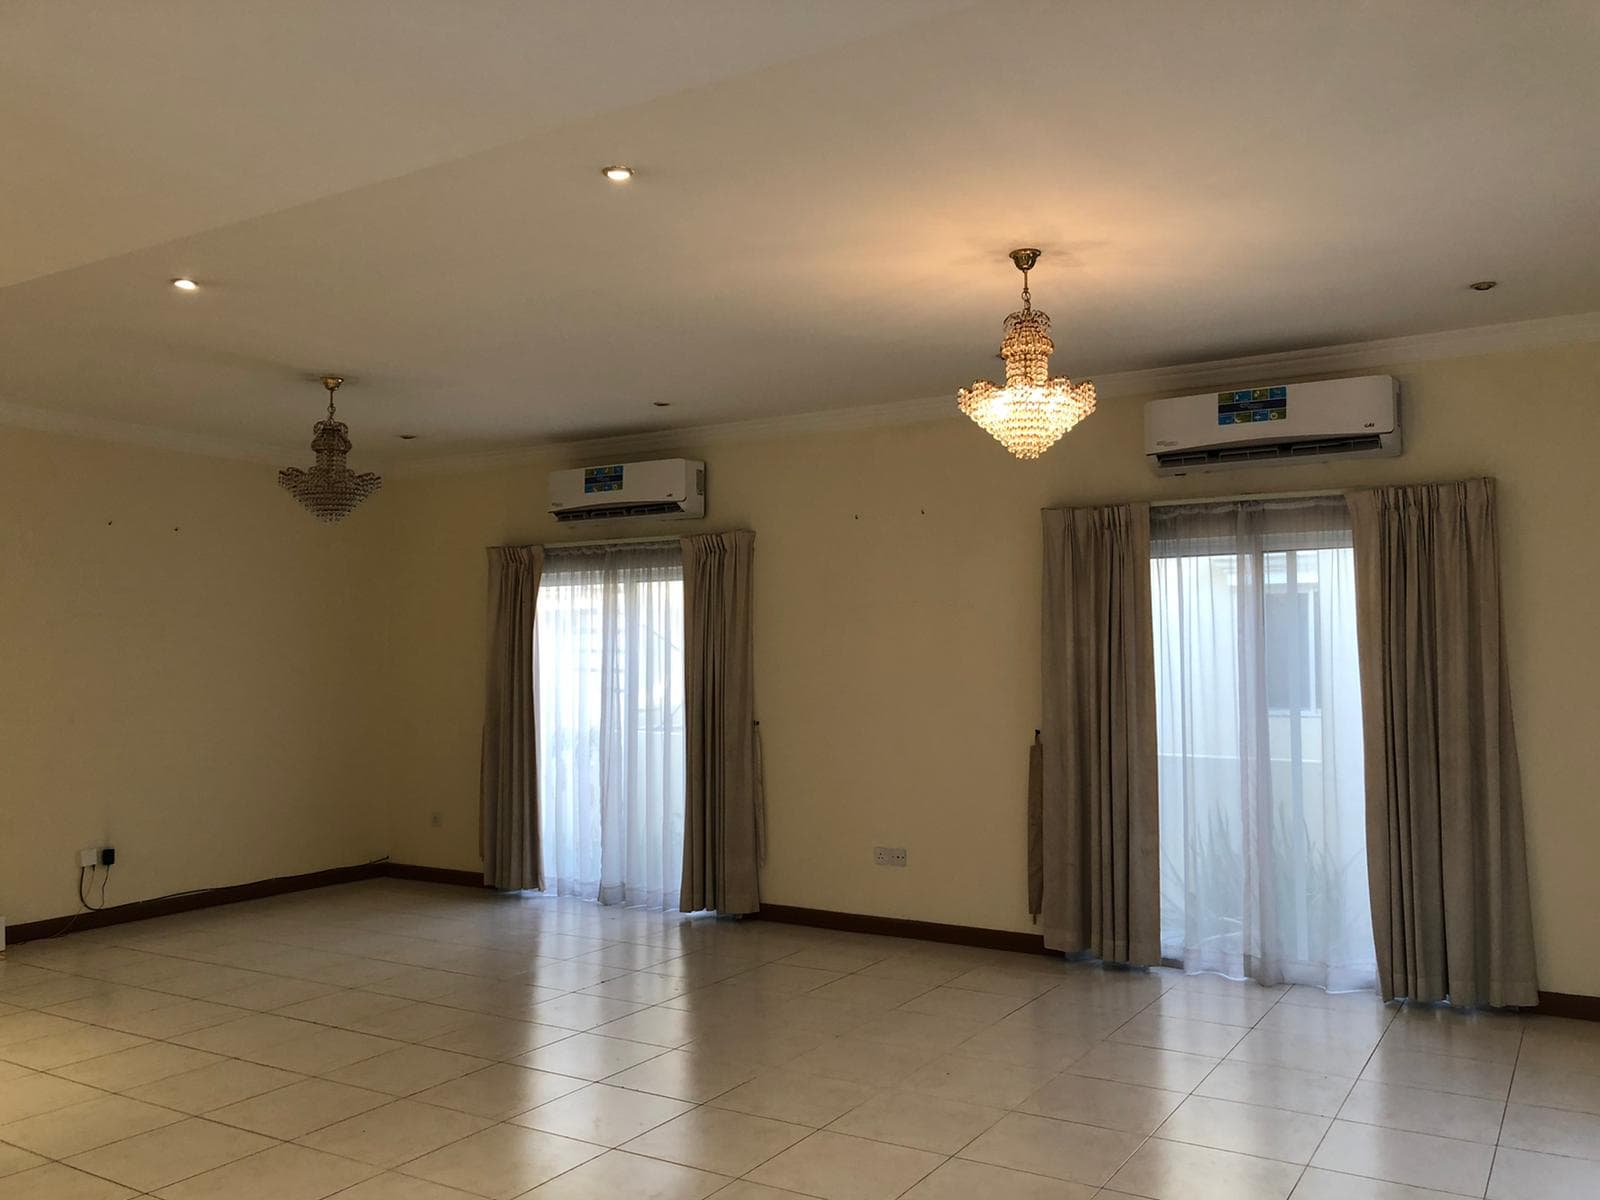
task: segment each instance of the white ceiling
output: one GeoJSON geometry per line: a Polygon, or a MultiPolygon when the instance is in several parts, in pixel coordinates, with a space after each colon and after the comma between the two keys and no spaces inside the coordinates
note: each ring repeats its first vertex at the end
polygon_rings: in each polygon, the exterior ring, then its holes
{"type": "Polygon", "coordinates": [[[303,444],[322,405],[311,376],[333,369],[352,379],[340,402],[360,454],[389,461],[527,441],[764,416],[946,394],[999,368],[992,355],[1019,281],[1004,252],[1019,243],[1043,246],[1034,299],[1055,316],[1058,371],[1092,374],[1600,309],[1600,5],[1419,0],[988,2],[909,0],[340,0],[16,0],[0,7],[0,404],[277,447],[303,444]],[[640,168],[632,184],[608,185],[597,168],[619,160],[640,168]],[[178,274],[206,285],[190,297],[166,286],[178,274]],[[1502,281],[1488,294],[1466,290],[1479,277],[1502,281]]]}

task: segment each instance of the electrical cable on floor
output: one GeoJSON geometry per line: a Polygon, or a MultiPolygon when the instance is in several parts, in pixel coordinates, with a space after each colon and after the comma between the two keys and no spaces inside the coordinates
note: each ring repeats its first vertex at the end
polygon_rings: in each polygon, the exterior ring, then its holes
{"type": "Polygon", "coordinates": [[[80,878],[78,887],[80,902],[84,909],[92,912],[104,910],[105,904],[105,889],[109,874],[109,868],[107,868],[107,875],[101,884],[101,903],[97,906],[90,902],[85,892],[85,871],[98,871],[98,865],[89,867],[80,867],[80,878]]]}

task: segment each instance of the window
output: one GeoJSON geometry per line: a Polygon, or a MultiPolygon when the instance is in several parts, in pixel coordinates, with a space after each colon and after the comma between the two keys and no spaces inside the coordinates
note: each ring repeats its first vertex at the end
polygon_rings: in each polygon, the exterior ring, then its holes
{"type": "Polygon", "coordinates": [[[1152,604],[1155,628],[1163,954],[1191,971],[1348,990],[1370,986],[1375,975],[1365,851],[1365,810],[1354,601],[1354,562],[1348,515],[1342,499],[1159,508],[1152,515],[1152,604]]]}
{"type": "Polygon", "coordinates": [[[685,785],[683,572],[680,552],[675,543],[552,550],[547,556],[537,604],[538,770],[541,848],[547,890],[613,904],[676,908],[681,874],[685,785]]]}
{"type": "Polygon", "coordinates": [[[1318,627],[1320,618],[1315,578],[1316,555],[1296,553],[1271,556],[1268,560],[1269,571],[1275,558],[1287,566],[1292,560],[1298,567],[1296,583],[1268,585],[1264,603],[1267,700],[1269,710],[1275,714],[1316,712],[1319,687],[1318,627]]]}

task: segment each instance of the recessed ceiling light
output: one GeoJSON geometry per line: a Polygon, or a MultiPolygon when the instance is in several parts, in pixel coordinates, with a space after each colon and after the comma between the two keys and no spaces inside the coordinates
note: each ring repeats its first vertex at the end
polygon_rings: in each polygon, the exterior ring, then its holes
{"type": "Polygon", "coordinates": [[[670,407],[671,402],[659,401],[652,402],[654,407],[663,408],[670,407]]]}
{"type": "Polygon", "coordinates": [[[1469,285],[1472,290],[1479,291],[1486,291],[1494,289],[1497,285],[1497,281],[1493,280],[1482,280],[1474,282],[1469,285]]]}
{"type": "Polygon", "coordinates": [[[402,433],[397,435],[396,436],[401,440],[414,440],[419,436],[412,433],[402,433]]]}
{"type": "Polygon", "coordinates": [[[171,280],[171,285],[176,289],[187,292],[192,292],[198,290],[199,286],[195,280],[185,277],[181,277],[171,280]]]}
{"type": "Polygon", "coordinates": [[[635,169],[625,165],[612,165],[603,168],[603,173],[607,179],[618,184],[631,180],[635,175],[635,169]]]}

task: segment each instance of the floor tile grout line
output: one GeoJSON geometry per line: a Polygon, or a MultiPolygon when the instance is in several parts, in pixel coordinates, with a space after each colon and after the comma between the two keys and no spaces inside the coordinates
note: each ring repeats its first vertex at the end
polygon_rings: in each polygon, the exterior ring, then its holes
{"type": "MultiPolygon", "coordinates": [[[[253,1060],[242,1058],[236,1055],[220,1055],[213,1051],[204,1050],[203,1048],[189,1046],[185,1043],[181,1043],[158,1038],[149,1038],[140,1045],[161,1044],[170,1045],[182,1049],[187,1049],[196,1050],[197,1052],[216,1055],[219,1061],[229,1061],[240,1062],[255,1066],[263,1066],[270,1067],[270,1064],[258,1063],[253,1060]]],[[[24,1068],[36,1074],[47,1074],[53,1077],[64,1079],[69,1082],[75,1083],[80,1086],[89,1087],[102,1092],[107,1095],[122,1097],[133,1099],[132,1097],[125,1097],[125,1093],[119,1092],[113,1089],[100,1087],[99,1085],[84,1083],[66,1076],[56,1074],[56,1069],[60,1067],[78,1065],[78,1062],[73,1063],[57,1064],[55,1068],[51,1068],[36,1070],[29,1068],[24,1068]]],[[[331,1070],[341,1070],[351,1066],[357,1066],[374,1058],[393,1052],[393,1048],[378,1051],[374,1054],[339,1066],[331,1070]]],[[[281,1086],[281,1088],[269,1089],[269,1092],[292,1086],[297,1083],[304,1082],[314,1079],[321,1079],[326,1077],[314,1073],[310,1074],[306,1074],[299,1072],[291,1072],[297,1074],[302,1074],[303,1078],[281,1086]]],[[[153,1105],[156,1107],[160,1107],[170,1111],[178,1112],[187,1117],[196,1117],[202,1114],[196,1114],[184,1113],[182,1110],[163,1105],[153,1105]]],[[[406,1042],[399,1039],[385,1039],[396,1041],[398,1047],[402,1047],[410,1045],[425,1046],[425,1043],[406,1042]]],[[[174,1076],[167,1076],[145,1081],[143,1083],[130,1086],[146,1086],[144,1084],[160,1082],[164,1078],[170,1078],[174,1076]]],[[[496,1064],[497,1061],[507,1061],[503,1060],[484,1059],[485,1067],[496,1064]]],[[[93,1056],[89,1059],[79,1060],[83,1062],[94,1061],[95,1058],[104,1057],[108,1057],[111,1055],[107,1055],[93,1056]]],[[[576,1033],[569,1032],[568,1036],[557,1040],[557,1042],[567,1040],[576,1033]]],[[[73,1106],[73,1104],[63,1105],[60,1109],[49,1111],[60,1111],[73,1106]]],[[[247,1015],[260,1015],[262,1014],[243,1009],[247,1015]]],[[[323,1028],[348,1028],[339,1026],[320,1026],[323,1028]]],[[[138,1046],[125,1048],[125,1050],[141,1048],[138,1046]]],[[[189,1072],[177,1072],[173,1075],[181,1075],[189,1072]]],[[[271,1067],[270,1069],[284,1070],[284,1068],[271,1067]]],[[[357,989],[347,988],[343,991],[352,991],[357,989]]],[[[245,1097],[244,1100],[253,1099],[257,1097],[245,1097]]],[[[125,1051],[115,1051],[111,1054],[121,1053],[125,1051]]],[[[149,1101],[138,1101],[142,1103],[154,1103],[149,1101]]],[[[316,1022],[306,1022],[312,1024],[321,1024],[316,1022]]],[[[468,1055],[468,1057],[482,1057],[480,1056],[468,1055]]],[[[205,1068],[194,1068],[195,1070],[206,1069],[205,1068]]],[[[214,1063],[206,1065],[209,1066],[217,1065],[214,1063]]],[[[217,1106],[220,1107],[227,1107],[227,1105],[217,1106]]],[[[557,1043],[546,1043],[552,1045],[557,1043]]],[[[84,1101],[81,1103],[88,1103],[88,1101],[84,1101]]],[[[367,1035],[370,1036],[379,1036],[377,1035],[367,1035]]],[[[269,1013],[273,1010],[267,1010],[269,1013]]],[[[473,1072],[467,1072],[468,1075],[473,1072]]],[[[419,1090],[428,1090],[425,1088],[419,1090]]],[[[263,1095],[269,1093],[260,1093],[263,1095]]],[[[224,1122],[217,1122],[224,1124],[224,1122]]]]}
{"type": "MultiPolygon", "coordinates": [[[[1054,990],[1054,988],[1050,988],[1052,989],[1046,989],[1046,991],[1044,992],[1039,993],[1040,996],[1047,994],[1050,990],[1054,990]]],[[[348,987],[343,990],[347,992],[357,990],[359,989],[353,988],[348,988],[348,987]]],[[[1154,1001],[1151,1001],[1144,1006],[1144,1008],[1148,1008],[1150,1005],[1154,1003],[1154,1001]]],[[[867,964],[861,968],[856,969],[859,970],[857,971],[866,969],[866,966],[869,966],[873,964],[867,964]]],[[[953,1155],[948,1155],[950,1156],[946,1156],[946,1161],[947,1161],[951,1158],[956,1157],[953,1155]]],[[[1025,1002],[1021,1005],[1017,1006],[1018,1007],[1025,1007],[1027,1001],[1023,1001],[1025,1002]]],[[[886,1144],[893,1145],[897,1145],[897,1143],[883,1143],[886,1144]]],[[[585,1081],[586,1083],[595,1082],[600,1082],[598,1081],[585,1081]]],[[[292,1086],[294,1085],[292,1084],[288,1084],[290,1085],[284,1085],[285,1087],[292,1086]]],[[[820,1130],[813,1130],[813,1132],[820,1132],[820,1130]]],[[[877,1140],[875,1139],[862,1139],[865,1140],[877,1140]]],[[[927,993],[918,993],[918,995],[925,994],[927,993]]],[[[312,1076],[312,1078],[319,1078],[316,1076],[312,1076]]],[[[618,1072],[614,1074],[619,1074],[623,1072],[618,1072]]],[[[1143,1011],[1143,1008],[1137,1011],[1143,1011]]],[[[332,1122],[331,1124],[335,1123],[339,1123],[337,1122],[332,1122]]],[[[1035,999],[1039,998],[1036,995],[1035,999]]],[[[850,1135],[853,1136],[860,1136],[858,1135],[850,1135]]],[[[909,1003],[909,1000],[905,1002],[909,1003]]],[[[1015,1009],[1014,1009],[1010,1011],[1015,1011],[1015,1009]]],[[[714,1097],[710,1099],[714,1099],[716,1097],[714,1097]]],[[[702,1102],[703,1105],[706,1102],[702,1102]]],[[[929,989],[932,990],[937,990],[935,989],[929,989]]],[[[365,1060],[360,1060],[363,1061],[367,1061],[365,1060]]],[[[426,1089],[421,1089],[424,1090],[428,1090],[426,1089]]],[[[252,1132],[256,1132],[254,1131],[249,1131],[252,1132]]],[[[916,997],[912,997],[913,999],[916,997]]],[[[221,1107],[225,1107],[227,1106],[223,1106],[221,1107]]],[[[1016,1110],[1012,1110],[1010,1111],[1014,1111],[1016,1110]]],[[[304,1136],[306,1135],[302,1135],[300,1136],[304,1136]]],[[[853,1108],[852,1110],[849,1111],[853,1111],[853,1108]]],[[[865,1103],[865,1101],[862,1102],[865,1103]]],[[[880,961],[882,960],[877,960],[880,961]]],[[[894,1010],[889,1010],[892,1011],[894,1010]]],[[[249,1060],[244,1060],[247,1061],[249,1060]]],[[[648,1061],[650,1060],[645,1060],[648,1061]]],[[[728,1089],[731,1090],[733,1089],[728,1089]]],[[[552,1103],[554,1102],[553,1100],[552,1103]]],[[[500,1122],[503,1123],[505,1122],[500,1122]]],[[[471,1135],[466,1135],[469,1136],[471,1135]]],[[[406,1160],[409,1161],[411,1160],[406,1160]]]]}
{"type": "MultiPolygon", "coordinates": [[[[1317,1145],[1308,1157],[1304,1164],[1287,1163],[1286,1165],[1298,1166],[1300,1170],[1289,1190],[1288,1196],[1292,1196],[1311,1169],[1311,1165],[1327,1136],[1338,1119],[1337,1112],[1333,1117],[1327,1118],[1329,1122],[1319,1139],[1317,1145]]],[[[1261,1029],[1262,1024],[1272,1012],[1276,1011],[1283,1004],[1291,989],[1285,987],[1250,1028],[1252,1032],[1261,1029]]],[[[1191,1099],[1199,1094],[1198,1089],[1225,1063],[1229,1061],[1246,1061],[1244,1060],[1233,1060],[1224,1056],[1217,1065],[1193,1087],[1187,1095],[1191,1099]]],[[[1248,1157],[1257,1157],[1270,1162],[1283,1162],[1284,1160],[1273,1159],[1263,1155],[1251,1155],[1247,1152],[1237,1151],[1231,1152],[1244,1154],[1248,1157]]],[[[1166,1125],[1164,1120],[1161,1125],[1158,1125],[1156,1130],[1146,1137],[1145,1141],[1158,1140],[1157,1136],[1161,1128],[1166,1125]]],[[[1391,1014],[1389,1021],[1385,1023],[1385,1031],[1392,1024],[1396,1014],[1391,1014]]],[[[1366,1061],[1370,1062],[1371,1056],[1376,1053],[1377,1045],[1375,1044],[1366,1061]]],[[[1342,1111],[1343,1105],[1348,1102],[1348,1090],[1347,1095],[1340,1103],[1340,1111],[1342,1111]]],[[[1360,1077],[1359,1072],[1357,1076],[1352,1082],[1351,1091],[1360,1077]]],[[[1326,1072],[1318,1072],[1318,1074],[1329,1074],[1326,1072]]],[[[1362,1069],[1364,1072],[1365,1066],[1364,1062],[1362,1069]]],[[[1381,1034],[1378,1042],[1381,1042],[1381,1034]]],[[[1249,1103],[1247,1102],[1235,1102],[1239,1103],[1249,1103]]],[[[1167,1119],[1170,1120],[1170,1113],[1167,1119]]],[[[1109,1187],[1109,1180],[1106,1186],[1109,1187]]]]}
{"type": "MultiPolygon", "coordinates": [[[[182,962],[188,962],[280,978],[304,980],[308,982],[324,982],[316,977],[298,976],[266,971],[257,968],[240,966],[230,961],[187,956],[167,950],[153,951],[139,949],[132,952],[159,958],[169,958],[182,962]]],[[[62,971],[58,968],[45,966],[37,969],[54,970],[71,977],[90,979],[174,995],[180,995],[187,999],[205,999],[183,993],[168,992],[157,986],[163,979],[148,981],[144,984],[126,984],[114,978],[62,971]]],[[[381,957],[353,955],[347,952],[329,952],[291,942],[273,942],[293,949],[318,953],[342,953],[343,957],[364,958],[370,961],[391,963],[414,968],[420,965],[381,957]]],[[[496,978],[501,981],[519,978],[520,974],[504,977],[484,976],[469,972],[452,972],[447,968],[427,967],[423,969],[439,970],[445,973],[462,974],[464,978],[496,978]]],[[[558,961],[574,961],[596,951],[587,951],[558,961]]],[[[686,955],[678,955],[662,961],[672,961],[686,955]]],[[[117,946],[114,942],[107,942],[111,948],[127,948],[117,946]]],[[[358,987],[361,985],[330,985],[346,987],[358,987]]],[[[259,938],[264,942],[272,942],[272,938],[259,938]]]]}
{"type": "Polygon", "coordinates": [[[1523,1051],[1526,1040],[1527,1028],[1525,1023],[1519,1026],[1517,1053],[1512,1065],[1512,1072],[1507,1084],[1507,1090],[1493,1152],[1483,1194],[1486,1198],[1489,1189],[1493,1184],[1495,1170],[1498,1163],[1500,1149],[1503,1142],[1505,1126],[1515,1088],[1517,1071],[1520,1066],[1523,1051]]]}
{"type": "MultiPolygon", "coordinates": [[[[152,1101],[140,1100],[123,1093],[101,1089],[95,1089],[104,1091],[107,1096],[133,1100],[138,1103],[145,1104],[178,1114],[179,1120],[167,1123],[168,1125],[177,1124],[184,1120],[202,1120],[212,1124],[220,1125],[231,1129],[235,1129],[263,1137],[268,1137],[280,1144],[295,1144],[299,1138],[343,1122],[354,1117],[364,1115],[364,1113],[353,1114],[349,1117],[338,1118],[325,1124],[306,1131],[294,1138],[280,1138],[275,1135],[262,1132],[245,1126],[233,1125],[225,1121],[215,1119],[214,1114],[224,1108],[231,1107],[235,1104],[244,1103],[283,1091],[303,1083],[322,1080],[326,1077],[315,1075],[305,1075],[298,1079],[278,1086],[259,1093],[220,1105],[213,1109],[203,1111],[199,1113],[192,1113],[166,1105],[161,1105],[152,1101]]],[[[155,1132],[168,1126],[159,1126],[154,1129],[141,1131],[123,1138],[112,1139],[112,1140],[76,1153],[67,1157],[71,1158],[110,1147],[143,1135],[147,1133],[155,1132]]],[[[398,1096],[386,1093],[378,1093],[389,1096],[383,1104],[376,1105],[371,1109],[363,1111],[370,1112],[401,1100],[409,1099],[423,1091],[430,1090],[425,1088],[416,1093],[403,1096],[398,1096]]],[[[249,1060],[239,1059],[223,1055],[220,1061],[244,1063],[248,1065],[259,1066],[265,1065],[253,1063],[249,1060]]],[[[69,1104],[60,1109],[49,1110],[45,1113],[37,1114],[42,1116],[61,1112],[66,1109],[75,1106],[69,1104]]],[[[50,1161],[60,1162],[69,1166],[67,1159],[59,1159],[48,1156],[50,1161]]],[[[162,1079],[146,1081],[152,1083],[162,1082],[162,1079]]],[[[184,1074],[188,1072],[180,1072],[176,1074],[184,1074]]],[[[166,1078],[173,1078],[176,1076],[167,1076],[166,1078]]],[[[213,1066],[218,1064],[207,1064],[213,1066]]],[[[145,1086],[142,1084],[134,1086],[145,1086]]],[[[164,1186],[173,1186],[169,1184],[164,1186]]],[[[34,1151],[30,1152],[39,1153],[34,1151]]]]}
{"type": "MultiPolygon", "coordinates": [[[[1019,999],[1015,993],[992,992],[986,992],[980,988],[970,988],[961,987],[955,984],[955,980],[961,976],[956,976],[941,982],[931,984],[914,993],[912,997],[906,1000],[901,1001],[899,1005],[887,1010],[882,1010],[885,1012],[891,1012],[899,1009],[903,1009],[905,1004],[911,1003],[914,999],[940,989],[948,987],[957,990],[965,991],[969,990],[975,993],[984,994],[994,996],[1007,996],[1014,1000],[1019,999]]],[[[371,985],[372,981],[368,981],[364,983],[344,983],[336,985],[321,985],[324,986],[329,986],[337,992],[373,992],[371,985]]],[[[1008,1014],[1015,1012],[1025,1007],[1034,1000],[1049,994],[1057,989],[1056,984],[1030,998],[1021,998],[1019,1003],[1015,1004],[1010,1008],[1006,1010],[1008,1014]]],[[[1148,1001],[1137,1010],[1120,1025],[1113,1030],[1113,1033],[1135,1020],[1141,1015],[1145,1014],[1158,1002],[1158,1000],[1148,1001]]],[[[404,1037],[390,1039],[406,1045],[426,1045],[426,1040],[410,1039],[404,1037]]],[[[860,975],[869,969],[874,963],[868,963],[856,967],[841,977],[846,977],[850,975],[860,975]]],[[[768,963],[773,962],[780,962],[787,958],[805,952],[802,950],[791,951],[787,954],[764,960],[768,963]]],[[[954,1047],[944,1053],[957,1051],[978,1035],[974,1033],[970,1034],[954,1047]]],[[[574,993],[583,994],[588,994],[598,984],[592,984],[587,988],[572,989],[561,994],[570,994],[574,993]]],[[[1269,1012],[1277,1008],[1283,1001],[1285,993],[1277,998],[1269,1008],[1269,1012]]],[[[760,964],[753,964],[755,965],[745,967],[743,971],[735,973],[736,978],[738,974],[747,973],[753,970],[759,969],[760,964]]],[[[401,997],[411,1003],[424,1004],[431,1003],[431,1001],[416,999],[409,997],[401,997]]],[[[644,1004],[634,1011],[647,1011],[653,1007],[661,1007],[659,1003],[654,1005],[648,1004],[644,1004]]],[[[622,975],[615,978],[620,978],[632,973],[647,973],[647,967],[637,971],[624,971],[622,975]]],[[[986,1020],[983,1026],[984,1029],[991,1028],[998,1022],[995,1020],[986,1020]]],[[[1102,1043],[1108,1040],[1110,1035],[1102,1035],[1096,1039],[1097,1044],[1102,1043]]],[[[599,1026],[595,1026],[587,1030],[575,1032],[593,1032],[610,1022],[606,1022],[599,1026]]],[[[108,981],[118,986],[124,986],[136,988],[141,985],[133,984],[123,985],[114,981],[108,981]]],[[[659,1050],[656,1057],[673,1049],[678,1047],[670,1047],[659,1050]]],[[[1187,1095],[1192,1095],[1196,1094],[1198,1087],[1202,1085],[1197,1084],[1195,1088],[1190,1089],[1187,1095]]],[[[834,1035],[835,1037],[842,1036],[846,1036],[852,1030],[846,1030],[834,1035]]],[[[818,983],[813,985],[810,990],[815,990],[826,985],[818,983]]],[[[487,1060],[490,1062],[505,1062],[505,1059],[494,1058],[487,1060]]],[[[1256,1023],[1258,1027],[1265,1018],[1265,1013],[1262,1017],[1258,1017],[1256,1023]]],[[[566,1039],[576,1035],[574,1031],[569,1031],[565,1035],[566,1039]]],[[[1008,1106],[1008,1112],[1014,1112],[1018,1111],[1015,1106],[1008,1106]]],[[[1386,1026],[1386,1030],[1393,1027],[1393,1017],[1386,1026]]],[[[677,956],[678,957],[684,957],[689,953],[696,952],[691,950],[677,956]]],[[[600,1033],[596,1036],[615,1036],[617,1035],[600,1033]]],[[[1165,1047],[1149,1047],[1155,1050],[1165,1050],[1165,1047]]],[[[491,976],[480,976],[475,976],[475,978],[492,978],[491,976]]],[[[443,1033],[433,1035],[436,1037],[445,1036],[443,1033]]],[[[1169,988],[1164,990],[1162,994],[1173,990],[1169,988]]],[[[660,962],[652,964],[648,964],[648,966],[660,965],[660,962]]],[[[336,1028],[349,1028],[346,1026],[333,1026],[336,1028]]],[[[1504,1109],[1502,1115],[1502,1126],[1504,1122],[1504,1109]]],[[[641,1043],[654,1046],[656,1043],[641,1043]]],[[[289,976],[288,978],[300,978],[295,976],[289,976]]],[[[860,1028],[859,1023],[853,1028],[860,1028]]],[[[387,1036],[385,1035],[369,1035],[372,1036],[387,1036]]],[[[1368,1060],[1370,1062],[1371,1056],[1369,1053],[1368,1060]]],[[[885,960],[881,959],[875,960],[880,962],[885,960]]],[[[773,1064],[762,1064],[765,1066],[769,1066],[773,1064]]],[[[168,1040],[166,1039],[151,1039],[154,1040],[168,1040]]],[[[100,978],[98,977],[84,977],[87,978],[100,978]]],[[[293,1018],[302,1020],[305,1018],[293,1018]]],[[[165,994],[176,994],[174,993],[162,993],[165,994]]],[[[672,961],[671,959],[661,961],[672,961]]],[[[355,957],[362,957],[359,954],[355,957]]],[[[998,1019],[1003,1020],[1004,1016],[998,1019]]],[[[120,1032],[130,1032],[124,1030],[120,1032]]],[[[680,1048],[683,1044],[684,1043],[680,1043],[680,1048]]],[[[42,968],[48,970],[51,968],[42,968]]],[[[1209,1078],[1210,1071],[1207,1075],[1209,1078]]],[[[946,1160],[950,1157],[955,1156],[948,1156],[946,1160]]],[[[957,1154],[961,1153],[957,1150],[957,1154]]],[[[1058,1074],[1065,1072],[1058,1072],[1058,1074]]]]}
{"type": "MultiPolygon", "coordinates": [[[[1382,1044],[1383,1037],[1398,1018],[1403,1004],[1393,1009],[1384,1025],[1384,1034],[1380,1034],[1378,1041],[1364,1061],[1344,1099],[1340,1102],[1340,1106],[1324,1131],[1295,1185],[1296,1190],[1309,1171],[1331,1132],[1340,1119],[1339,1114],[1349,1102],[1349,1097],[1360,1082],[1382,1044]]],[[[1290,1194],[1292,1199],[1293,1189],[1290,1194]]]]}
{"type": "MultiPolygon", "coordinates": [[[[1131,1161],[1139,1155],[1149,1143],[1156,1139],[1156,1135],[1173,1113],[1168,1113],[1150,1132],[1141,1136],[1138,1146],[1127,1157],[1099,1188],[1100,1192],[1108,1189],[1111,1183],[1131,1161]]],[[[1216,1065],[1209,1070],[1182,1095],[1186,1098],[1171,1110],[1175,1112],[1191,1097],[1196,1094],[1198,1088],[1221,1064],[1223,1060],[1219,1059],[1216,1065]]],[[[1145,1012],[1156,1003],[1171,989],[1165,989],[1161,995],[1134,1014],[1130,1021],[1145,1012]]],[[[1125,1027],[1126,1021],[1123,1026],[1119,1026],[1118,1030],[1125,1027]]],[[[1174,983],[1174,987],[1180,986],[1174,983]]]]}

